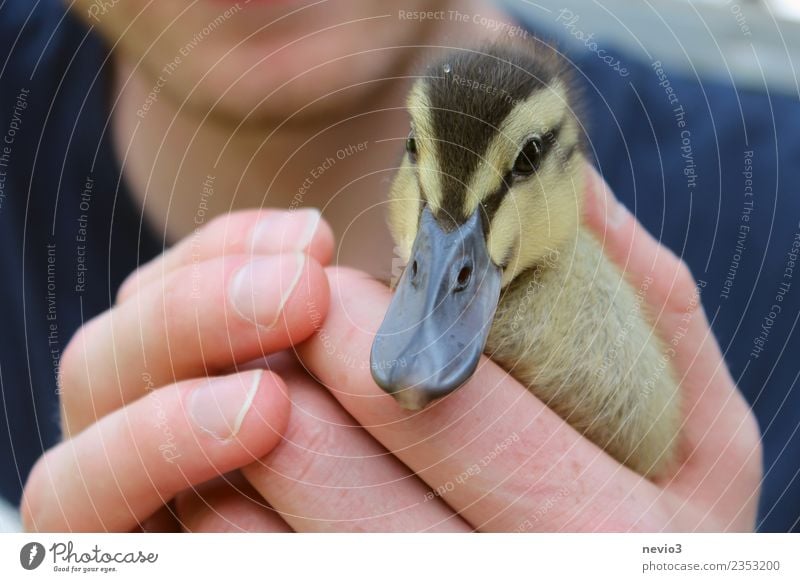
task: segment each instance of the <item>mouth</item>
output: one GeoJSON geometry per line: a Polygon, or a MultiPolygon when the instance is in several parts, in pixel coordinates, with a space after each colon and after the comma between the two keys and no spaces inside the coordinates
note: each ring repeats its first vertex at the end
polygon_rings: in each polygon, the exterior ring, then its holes
{"type": "Polygon", "coordinates": [[[475,372],[486,343],[499,299],[502,271],[489,257],[479,209],[463,224],[449,232],[445,231],[427,207],[422,212],[418,234],[413,245],[409,263],[398,284],[396,291],[374,341],[371,352],[371,370],[374,381],[406,410],[419,410],[463,385],[475,372]]]}

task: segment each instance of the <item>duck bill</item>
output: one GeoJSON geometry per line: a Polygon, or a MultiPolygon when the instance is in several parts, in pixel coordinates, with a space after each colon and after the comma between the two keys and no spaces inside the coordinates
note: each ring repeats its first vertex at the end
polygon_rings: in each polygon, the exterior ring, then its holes
{"type": "Polygon", "coordinates": [[[449,232],[444,231],[427,207],[422,212],[418,233],[413,246],[410,259],[374,341],[371,353],[371,372],[376,383],[395,398],[404,409],[417,410],[455,390],[469,379],[474,372],[484,349],[498,303],[501,285],[501,269],[493,263],[488,253],[481,218],[478,210],[461,226],[449,232]]]}

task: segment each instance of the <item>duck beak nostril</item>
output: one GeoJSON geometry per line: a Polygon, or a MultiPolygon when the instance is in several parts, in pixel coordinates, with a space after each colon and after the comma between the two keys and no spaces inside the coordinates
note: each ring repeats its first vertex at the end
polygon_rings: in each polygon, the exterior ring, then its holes
{"type": "Polygon", "coordinates": [[[472,267],[470,263],[467,263],[459,269],[456,277],[456,281],[454,287],[454,292],[462,291],[467,288],[471,281],[472,273],[472,267]]]}
{"type": "Polygon", "coordinates": [[[462,225],[446,233],[427,207],[423,212],[409,265],[399,281],[395,294],[373,344],[371,354],[371,372],[377,384],[396,399],[404,408],[417,409],[451,392],[468,380],[475,371],[490,331],[499,298],[502,271],[490,259],[478,210],[462,225]]]}

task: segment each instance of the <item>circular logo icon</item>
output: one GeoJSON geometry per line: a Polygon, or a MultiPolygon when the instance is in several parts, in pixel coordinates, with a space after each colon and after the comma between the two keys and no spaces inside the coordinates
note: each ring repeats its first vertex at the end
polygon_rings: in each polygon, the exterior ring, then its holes
{"type": "Polygon", "coordinates": [[[33,570],[40,566],[44,559],[46,552],[44,546],[37,542],[29,542],[23,546],[20,552],[20,562],[23,568],[27,570],[33,570]]]}

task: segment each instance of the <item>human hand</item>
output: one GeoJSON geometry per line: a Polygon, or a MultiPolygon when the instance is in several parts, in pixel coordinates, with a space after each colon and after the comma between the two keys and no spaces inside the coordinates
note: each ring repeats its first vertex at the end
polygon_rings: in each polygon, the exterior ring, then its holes
{"type": "Polygon", "coordinates": [[[280,441],[290,410],[283,379],[270,371],[254,370],[224,375],[239,364],[288,347],[307,338],[327,312],[329,293],[322,266],[332,258],[333,238],[329,227],[312,212],[255,211],[231,214],[215,220],[131,276],[121,288],[116,306],[84,325],[68,345],[61,361],[59,382],[64,441],[48,451],[35,465],[26,484],[21,509],[26,530],[119,531],[131,530],[182,491],[253,461],[267,453],[280,441]]]}
{"type": "Polygon", "coordinates": [[[610,258],[625,270],[634,289],[650,277],[645,297],[665,345],[673,349],[671,363],[681,383],[683,421],[677,466],[652,482],[627,469],[583,437],[499,367],[485,357],[475,375],[464,387],[418,413],[405,412],[375,385],[369,373],[369,350],[390,298],[389,290],[365,275],[346,269],[328,269],[332,298],[329,315],[319,331],[296,349],[304,366],[329,389],[330,396],[308,387],[308,395],[293,412],[286,440],[266,458],[242,470],[252,485],[295,530],[384,530],[463,529],[487,531],[708,531],[753,530],[761,478],[761,449],[756,420],[732,380],[699,303],[698,292],[690,272],[670,251],[660,246],[610,194],[601,178],[592,170],[587,195],[587,223],[601,239],[610,258]]]}
{"type": "Polygon", "coordinates": [[[323,328],[297,350],[303,361],[330,389],[326,393],[288,357],[271,364],[289,384],[294,407],[284,441],[265,457],[242,470],[249,483],[233,476],[178,496],[177,510],[184,527],[194,531],[225,530],[382,530],[515,531],[538,530],[745,530],[753,527],[761,473],[758,431],[751,413],[732,382],[697,301],[695,285],[685,266],[648,236],[616,201],[606,197],[603,181],[593,174],[588,194],[588,222],[602,238],[609,256],[628,271],[632,284],[652,276],[647,298],[663,338],[678,338],[672,363],[682,380],[684,419],[679,467],[652,483],[617,463],[577,433],[490,360],[485,360],[473,379],[459,391],[418,414],[405,413],[373,384],[368,367],[369,346],[389,300],[387,289],[363,275],[343,269],[330,270],[334,302],[323,328]],[[271,504],[288,526],[273,514],[271,504]]]}

